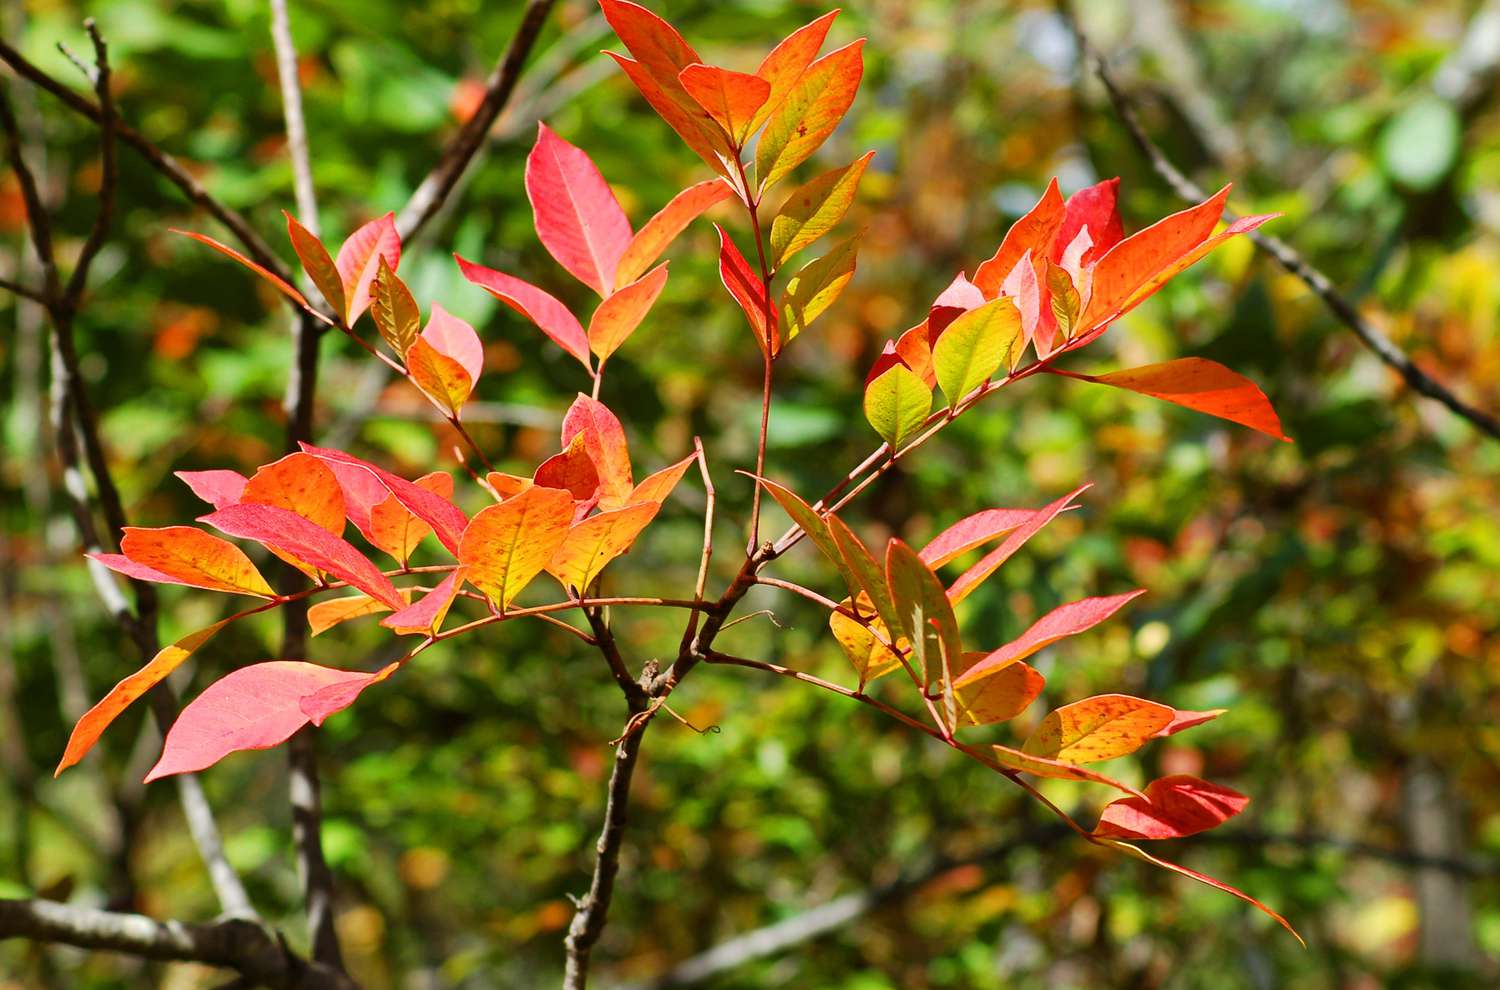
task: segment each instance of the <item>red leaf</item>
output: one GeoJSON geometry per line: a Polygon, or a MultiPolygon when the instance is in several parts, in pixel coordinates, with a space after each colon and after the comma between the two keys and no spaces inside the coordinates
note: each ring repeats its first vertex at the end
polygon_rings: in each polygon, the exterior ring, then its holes
{"type": "Polygon", "coordinates": [[[212,248],[229,257],[255,272],[298,305],[306,309],[312,309],[306,299],[298,290],[269,270],[236,250],[206,235],[169,227],[170,232],[189,237],[212,248]]]}
{"type": "Polygon", "coordinates": [[[632,239],[631,227],[611,189],[588,155],[539,122],[537,142],[526,160],[525,185],[532,206],[538,237],[549,252],[563,267],[603,297],[613,292],[616,267],[632,239]]]}
{"type": "Polygon", "coordinates": [[[302,708],[302,700],[335,686],[344,689],[335,703],[315,706],[318,721],[353,702],[359,691],[382,678],[383,672],[375,674],[327,668],[301,661],[284,660],[265,662],[235,670],[207,688],[183,710],[167,734],[161,757],[144,779],[147,783],[169,775],[204,770],[232,752],[267,749],[282,743],[312,719],[302,708]]]}
{"type": "Polygon", "coordinates": [[[405,600],[385,576],[350,544],[293,512],[272,506],[243,503],[218,510],[199,519],[230,535],[257,541],[270,548],[281,551],[332,575],[397,610],[405,607],[405,600]]]}
{"type": "Polygon", "coordinates": [[[1010,228],[993,256],[976,269],[973,281],[986,298],[993,298],[1000,290],[1002,283],[1010,274],[1025,253],[1030,250],[1033,260],[1047,258],[1065,213],[1065,205],[1055,177],[1049,183],[1037,205],[1010,228]]]}
{"type": "Polygon", "coordinates": [[[926,565],[935,569],[944,565],[966,552],[1018,528],[1032,517],[1034,510],[997,508],[979,512],[963,518],[938,534],[921,550],[919,556],[926,565]]]}
{"type": "Polygon", "coordinates": [[[1062,222],[1056,234],[1048,257],[1054,262],[1060,262],[1064,252],[1082,229],[1087,228],[1093,245],[1082,256],[1082,263],[1088,266],[1101,257],[1123,238],[1123,227],[1117,205],[1117,195],[1120,178],[1114,177],[1077,191],[1067,199],[1062,222]]]}
{"type": "Polygon", "coordinates": [[[698,63],[683,68],[677,78],[688,94],[713,122],[723,129],[736,146],[742,146],[748,135],[751,122],[772,93],[770,83],[758,76],[698,63]]]}
{"type": "Polygon", "coordinates": [[[1169,776],[1152,781],[1145,789],[1145,798],[1132,797],[1113,802],[1102,810],[1094,835],[1125,839],[1172,839],[1185,837],[1214,828],[1243,811],[1251,799],[1236,791],[1187,774],[1169,776]]]}
{"type": "Polygon", "coordinates": [[[1225,713],[1228,709],[1216,709],[1204,711],[1175,710],[1173,720],[1156,735],[1159,737],[1166,737],[1207,722],[1212,720],[1225,713]]]}
{"type": "Polygon", "coordinates": [[[431,527],[445,547],[455,554],[468,520],[464,513],[442,496],[344,452],[300,443],[302,450],[319,458],[330,464],[339,476],[347,495],[352,484],[360,484],[350,472],[340,470],[340,466],[365,471],[376,479],[412,513],[431,527]]]}
{"type": "Polygon", "coordinates": [[[217,508],[237,503],[240,499],[248,479],[236,471],[224,469],[199,471],[182,471],[174,472],[198,497],[217,508]]]}
{"type": "Polygon", "coordinates": [[[768,349],[773,357],[780,349],[780,338],[774,310],[769,303],[764,282],[751,269],[748,263],[723,228],[716,224],[721,244],[719,267],[721,279],[746,316],[757,341],[764,353],[768,349]]]}
{"type": "Polygon", "coordinates": [[[799,28],[776,46],[763,60],[756,73],[770,84],[769,97],[754,116],[748,130],[751,134],[762,125],[779,106],[795,84],[816,57],[839,10],[834,10],[799,28]]]}
{"type": "Polygon", "coordinates": [[[536,486],[566,490],[578,501],[592,503],[600,486],[600,478],[594,463],[587,450],[587,434],[579,431],[561,452],[549,458],[538,467],[532,479],[536,486]]]}
{"type": "Polygon", "coordinates": [[[634,486],[627,445],[622,425],[610,410],[600,402],[580,393],[563,418],[561,442],[565,449],[578,435],[583,435],[588,455],[598,472],[601,490],[600,506],[605,509],[619,508],[625,504],[634,486]]]}
{"type": "Polygon", "coordinates": [[[699,111],[674,76],[669,89],[658,81],[636,60],[611,52],[606,52],[621,68],[636,86],[648,103],[694,152],[725,178],[734,177],[730,164],[734,159],[734,153],[717,129],[705,126],[699,111]]]}
{"type": "Polygon", "coordinates": [[[388,213],[382,217],[367,223],[352,233],[340,248],[335,260],[335,265],[343,283],[347,306],[345,314],[346,324],[351,326],[368,307],[370,299],[370,290],[379,268],[379,260],[382,256],[393,273],[398,269],[401,251],[400,238],[394,223],[394,213],[388,213]]]}
{"type": "Polygon", "coordinates": [[[956,684],[961,687],[1031,655],[1060,639],[1081,633],[1106,620],[1127,603],[1145,592],[1141,590],[1114,596],[1089,598],[1065,604],[1053,610],[1036,622],[1015,640],[993,651],[967,670],[956,684]]]}
{"type": "Polygon", "coordinates": [[[1090,486],[1086,484],[1045,507],[1035,510],[1028,521],[1011,533],[1000,546],[996,548],[962,574],[949,589],[948,596],[955,605],[962,601],[986,578],[991,574],[1055,516],[1069,507],[1073,499],[1090,486]]]}
{"type": "Polygon", "coordinates": [[[679,193],[637,232],[621,258],[615,273],[615,285],[627,285],[636,281],[647,271],[666,248],[690,223],[710,207],[733,195],[733,189],[720,177],[692,185],[679,193]]]}
{"type": "Polygon", "coordinates": [[[1179,874],[1229,894],[1244,901],[1273,919],[1290,933],[1306,948],[1306,943],[1285,918],[1260,901],[1238,889],[1209,876],[1161,859],[1129,843],[1103,837],[1099,841],[1143,861],[1179,874]]]}
{"type": "Polygon", "coordinates": [[[1263,392],[1250,380],[1215,362],[1200,358],[1183,358],[1097,376],[1079,376],[1083,379],[1147,395],[1249,427],[1279,440],[1291,442],[1282,431],[1279,419],[1263,392]]]}
{"type": "Polygon", "coordinates": [[[1113,320],[1129,308],[1126,303],[1141,286],[1163,269],[1187,255],[1210,235],[1223,212],[1230,188],[1226,186],[1203,203],[1165,218],[1120,242],[1101,257],[1092,275],[1092,295],[1080,325],[1090,329],[1113,320]]]}
{"type": "Polygon", "coordinates": [[[382,625],[401,633],[419,633],[427,635],[437,631],[462,585],[468,569],[461,565],[448,574],[446,578],[429,592],[399,611],[395,612],[381,621],[382,625]]]}
{"type": "MultiPolygon", "coordinates": [[[[390,555],[405,567],[412,552],[433,529],[429,524],[416,516],[381,484],[366,472],[356,468],[345,467],[340,469],[349,475],[361,475],[373,482],[378,490],[378,499],[369,507],[367,525],[361,530],[372,544],[390,555]]],[[[453,492],[453,478],[446,473],[439,471],[420,476],[414,483],[416,487],[426,490],[445,500],[451,499],[453,492]]]]}
{"type": "Polygon", "coordinates": [[[482,288],[532,322],[557,344],[591,370],[588,338],[581,325],[564,304],[543,290],[520,279],[468,261],[460,256],[454,255],[465,279],[482,288]]]}

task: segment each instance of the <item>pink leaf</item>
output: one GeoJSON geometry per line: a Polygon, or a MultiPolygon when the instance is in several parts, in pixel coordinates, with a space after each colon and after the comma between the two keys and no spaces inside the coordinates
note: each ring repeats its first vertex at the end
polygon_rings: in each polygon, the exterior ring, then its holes
{"type": "Polygon", "coordinates": [[[459,565],[440,584],[408,606],[384,618],[380,624],[401,633],[420,633],[426,635],[437,631],[462,586],[467,569],[459,565]]]}
{"type": "Polygon", "coordinates": [[[563,267],[603,297],[613,292],[616,268],[632,238],[631,226],[608,184],[588,155],[539,122],[537,141],[526,163],[525,185],[533,210],[537,233],[544,246],[563,267]]]}
{"type": "MultiPolygon", "coordinates": [[[[347,496],[350,489],[349,476],[338,470],[340,465],[365,471],[382,484],[405,508],[432,528],[441,543],[451,552],[456,554],[462,534],[469,521],[462,511],[442,496],[360,459],[343,452],[302,443],[301,448],[306,452],[322,459],[336,469],[347,496]]],[[[352,509],[349,517],[358,521],[352,509]]],[[[368,525],[368,509],[366,509],[366,525],[368,525]]]]}
{"type": "Polygon", "coordinates": [[[1000,546],[996,548],[962,574],[953,584],[948,591],[949,598],[955,605],[962,601],[986,578],[991,574],[1054,517],[1069,507],[1073,499],[1091,485],[1085,484],[1049,505],[1034,511],[1030,520],[1011,533],[1000,546]]]}
{"type": "Polygon", "coordinates": [[[1115,596],[1088,598],[1063,605],[1053,610],[1035,623],[1015,640],[993,651],[972,667],[956,683],[961,687],[1031,655],[1060,639],[1083,632],[1106,620],[1127,603],[1145,592],[1140,590],[1115,596]]]}
{"type": "Polygon", "coordinates": [[[591,370],[588,338],[582,326],[565,305],[547,292],[518,278],[468,261],[460,256],[455,255],[463,276],[470,282],[482,288],[532,322],[557,344],[591,370]]]}
{"type": "Polygon", "coordinates": [[[565,415],[562,428],[561,443],[565,450],[580,433],[584,436],[585,448],[598,473],[601,492],[599,505],[606,510],[624,506],[633,488],[632,472],[625,435],[619,419],[602,403],[580,393],[565,415]]]}
{"type": "Polygon", "coordinates": [[[382,256],[393,272],[398,269],[401,251],[400,238],[394,223],[394,213],[388,213],[382,217],[367,223],[351,234],[340,248],[335,260],[335,266],[343,282],[346,299],[345,324],[352,325],[369,306],[371,286],[378,272],[379,260],[382,256]]]}
{"type": "Polygon", "coordinates": [[[931,305],[928,318],[928,340],[934,345],[944,329],[961,315],[984,304],[987,300],[977,287],[967,279],[963,273],[959,274],[931,305]]]}
{"type": "Polygon", "coordinates": [[[1153,781],[1145,788],[1145,798],[1133,797],[1115,801],[1104,808],[1094,834],[1124,839],[1172,839],[1185,837],[1214,828],[1243,811],[1250,799],[1239,792],[1186,774],[1170,776],[1153,781]]]}
{"type": "Polygon", "coordinates": [[[1083,254],[1081,261],[1085,265],[1090,265],[1108,251],[1123,238],[1123,227],[1117,205],[1119,178],[1115,177],[1077,191],[1065,202],[1064,217],[1055,237],[1049,256],[1052,261],[1061,262],[1064,252],[1082,229],[1087,228],[1093,245],[1083,254]]]}
{"type": "Polygon", "coordinates": [[[471,383],[477,383],[483,368],[483,347],[473,327],[465,321],[451,315],[439,305],[434,303],[429,321],[421,335],[437,352],[458,362],[469,375],[471,383]]]}
{"type": "Polygon", "coordinates": [[[1206,711],[1175,710],[1173,720],[1157,733],[1157,737],[1166,737],[1207,722],[1212,720],[1225,713],[1227,709],[1204,710],[1206,711]]]}
{"type": "Polygon", "coordinates": [[[934,537],[920,552],[919,556],[926,565],[935,569],[944,565],[966,552],[1016,529],[1032,517],[1034,510],[997,508],[979,512],[963,518],[934,537]]]}
{"type": "Polygon", "coordinates": [[[221,508],[239,502],[248,479],[234,470],[219,469],[200,471],[182,471],[174,472],[198,497],[217,508],[221,508]]]}
{"type": "Polygon", "coordinates": [[[396,610],[406,607],[405,599],[384,575],[349,543],[293,512],[272,506],[256,504],[241,504],[220,509],[199,519],[229,535],[257,541],[268,547],[279,550],[336,577],[396,610]]]}
{"type": "Polygon", "coordinates": [[[167,735],[161,757],[145,778],[146,783],[169,775],[204,770],[232,752],[266,749],[278,745],[308,723],[310,717],[301,707],[302,699],[334,686],[346,689],[337,708],[326,704],[317,709],[320,719],[352,702],[359,692],[380,675],[327,668],[301,661],[284,660],[264,662],[236,670],[208,687],[183,710],[167,735]]]}

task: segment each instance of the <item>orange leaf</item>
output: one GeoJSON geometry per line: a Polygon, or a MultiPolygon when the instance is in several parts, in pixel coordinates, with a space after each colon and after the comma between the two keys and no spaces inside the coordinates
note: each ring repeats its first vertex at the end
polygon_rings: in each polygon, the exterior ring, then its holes
{"type": "MultiPolygon", "coordinates": [[[[387,494],[370,508],[365,534],[372,544],[389,554],[404,567],[417,546],[433,530],[429,524],[416,516],[395,496],[387,494]]],[[[446,500],[451,499],[453,492],[453,478],[445,472],[438,471],[419,477],[413,484],[446,500]]]]}
{"type": "Polygon", "coordinates": [[[573,525],[545,568],[570,592],[583,594],[606,565],[625,552],[655,516],[660,507],[658,503],[647,502],[599,513],[573,525]]]}
{"type": "Polygon", "coordinates": [[[1120,694],[1094,696],[1062,707],[1048,714],[1026,742],[1023,749],[1028,754],[1069,763],[1084,763],[1108,760],[1134,752],[1172,721],[1174,712],[1170,707],[1120,694]]]}
{"type": "Polygon", "coordinates": [[[162,649],[143,667],[120,681],[97,703],[84,714],[73,728],[63,756],[55,771],[54,776],[77,763],[90,751],[107,727],[130,705],[167,677],[194,652],[232,621],[250,613],[242,612],[187,635],[162,649]]]}
{"type": "Polygon", "coordinates": [[[333,260],[319,239],[288,213],[282,212],[287,221],[289,238],[304,270],[336,314],[345,313],[345,293],[341,278],[333,260]]]}
{"type": "Polygon", "coordinates": [[[1061,779],[1104,784],[1127,794],[1138,796],[1142,793],[1125,783],[1085,767],[996,744],[991,746],[998,763],[1012,770],[1020,771],[1051,779],[1061,779]]]}
{"type": "Polygon", "coordinates": [[[171,232],[183,235],[198,241],[231,258],[258,274],[300,307],[311,310],[311,306],[303,295],[296,289],[277,275],[238,251],[206,235],[174,228],[168,228],[171,232]]]}
{"type": "Polygon", "coordinates": [[[268,598],[275,597],[271,588],[243,551],[227,541],[192,527],[174,526],[156,529],[126,527],[121,546],[123,554],[95,554],[92,558],[119,572],[142,580],[179,584],[210,590],[248,594],[268,598]]]}
{"type": "Polygon", "coordinates": [[[976,269],[973,282],[986,298],[994,298],[1000,291],[1002,284],[1025,254],[1030,251],[1035,264],[1047,257],[1057,233],[1065,218],[1065,204],[1055,178],[1050,181],[1035,207],[1011,227],[993,256],[976,269]]]}
{"type": "Polygon", "coordinates": [[[1077,376],[1083,379],[1143,394],[1243,425],[1285,442],[1292,442],[1282,431],[1279,419],[1264,393],[1250,380],[1216,362],[1201,358],[1183,358],[1095,376],[1077,376]]]}
{"type": "Polygon", "coordinates": [[[692,100],[729,136],[735,146],[741,146],[747,139],[751,122],[772,93],[770,83],[756,75],[737,72],[696,62],[682,69],[678,76],[679,81],[692,100]]]}
{"type": "Polygon", "coordinates": [[[346,511],[343,491],[332,469],[312,455],[300,451],[289,454],[270,464],[261,467],[246,483],[238,501],[275,506],[293,512],[339,537],[345,529],[346,511]]]}
{"type": "Polygon", "coordinates": [[[637,485],[626,499],[626,503],[653,502],[661,505],[674,489],[695,459],[695,455],[690,455],[677,463],[653,473],[637,485]]]}
{"type": "Polygon", "coordinates": [[[654,304],[666,282],[668,273],[667,264],[663,263],[641,278],[617,289],[600,303],[592,316],[587,334],[591,350],[603,361],[608,359],[636,329],[654,304]]]}
{"type": "Polygon", "coordinates": [[[683,90],[680,82],[673,78],[670,87],[665,86],[648,72],[640,62],[613,52],[604,52],[618,64],[653,109],[684,141],[689,147],[722,176],[729,178],[734,174],[731,165],[735,157],[734,152],[718,129],[706,127],[700,111],[683,90]]]}
{"type": "Polygon", "coordinates": [[[567,491],[533,486],[501,503],[488,507],[475,515],[464,532],[458,551],[458,561],[468,568],[467,579],[502,610],[541,572],[566,537],[573,517],[574,500],[567,491]]]}
{"type": "Polygon", "coordinates": [[[406,353],[407,370],[413,381],[438,407],[449,415],[457,417],[472,390],[473,381],[460,362],[439,352],[425,337],[418,336],[406,353]]]}
{"type": "Polygon", "coordinates": [[[311,635],[316,636],[339,624],[360,617],[391,611],[391,607],[361,592],[349,596],[317,602],[309,607],[307,615],[311,635]]]}
{"type": "Polygon", "coordinates": [[[813,154],[836,128],[850,107],[861,82],[863,70],[862,38],[814,62],[799,76],[767,123],[756,148],[756,176],[762,193],[813,154]]]}
{"type": "MultiPolygon", "coordinates": [[[[1016,662],[985,677],[965,685],[966,677],[958,678],[955,692],[961,723],[966,722],[973,725],[987,725],[1009,720],[1021,714],[1039,695],[1045,684],[1043,676],[1024,662],[1016,662]]],[[[964,666],[971,667],[982,654],[966,654],[964,666]]]]}
{"type": "Polygon", "coordinates": [[[695,219],[710,207],[733,195],[733,189],[721,178],[715,178],[691,186],[679,193],[637,232],[620,260],[615,273],[615,285],[626,285],[640,278],[675,238],[695,219]]]}
{"type": "Polygon", "coordinates": [[[767,55],[758,68],[756,74],[771,84],[769,97],[756,113],[749,126],[748,133],[754,133],[779,106],[817,55],[839,10],[834,10],[801,27],[782,41],[767,55]]]}

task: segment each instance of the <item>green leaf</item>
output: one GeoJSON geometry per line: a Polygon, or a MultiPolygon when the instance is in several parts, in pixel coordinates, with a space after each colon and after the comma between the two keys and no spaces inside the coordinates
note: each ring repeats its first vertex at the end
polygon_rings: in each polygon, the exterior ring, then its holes
{"type": "Polygon", "coordinates": [[[806,183],[789,196],[772,222],[770,237],[773,268],[778,269],[794,254],[814,242],[830,230],[843,218],[852,203],[863,174],[874,154],[872,150],[848,166],[827,172],[806,183]]]}
{"type": "Polygon", "coordinates": [[[864,409],[867,420],[880,436],[895,450],[903,446],[920,432],[931,410],[933,393],[920,378],[903,365],[897,364],[886,370],[865,388],[864,409]]]}
{"type": "Polygon", "coordinates": [[[948,676],[949,668],[957,669],[961,662],[962,652],[956,619],[941,581],[921,560],[917,552],[902,541],[893,539],[887,547],[886,566],[887,578],[900,630],[912,643],[913,657],[924,674],[927,687],[941,682],[946,696],[951,696],[953,678],[948,676]]]}
{"type": "Polygon", "coordinates": [[[384,256],[380,256],[371,294],[371,309],[372,317],[382,337],[395,353],[404,359],[420,333],[420,312],[417,304],[406,285],[391,269],[384,256]]]}
{"type": "Polygon", "coordinates": [[[851,237],[837,245],[826,255],[807,264],[789,279],[780,303],[786,329],[786,340],[791,340],[823,314],[837,299],[852,278],[856,267],[857,237],[851,237]]]}
{"type": "Polygon", "coordinates": [[[1023,341],[1022,323],[1018,309],[1010,297],[1001,297],[960,315],[943,331],[933,349],[933,361],[936,377],[951,409],[965,396],[989,379],[1002,365],[1009,367],[1019,356],[1023,341]]]}

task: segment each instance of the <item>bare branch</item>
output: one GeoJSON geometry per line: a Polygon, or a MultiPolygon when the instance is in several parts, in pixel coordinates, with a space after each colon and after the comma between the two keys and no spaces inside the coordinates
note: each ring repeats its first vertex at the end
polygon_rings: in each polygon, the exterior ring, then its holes
{"type": "Polygon", "coordinates": [[[250,982],[280,990],[358,990],[346,975],[320,964],[307,962],[292,953],[278,934],[254,920],[230,919],[204,924],[163,922],[138,914],[112,912],[42,900],[0,899],[0,939],[19,937],[80,947],[121,952],[151,959],[194,962],[223,967],[239,972],[250,982]]]}
{"type": "MultiPolygon", "coordinates": [[[[1462,400],[1419,368],[1412,359],[1361,313],[1321,271],[1308,262],[1286,242],[1254,230],[1247,235],[1288,272],[1303,282],[1325,305],[1377,358],[1397,372],[1413,391],[1437,401],[1487,435],[1500,440],[1500,420],[1462,400]]],[[[1158,175],[1179,195],[1190,202],[1206,200],[1209,194],[1184,174],[1149,136],[1137,115],[1133,102],[1116,81],[1105,57],[1089,40],[1068,3],[1064,0],[1058,4],[1064,20],[1069,24],[1087,61],[1091,63],[1123,125],[1158,175]]]]}
{"type": "MultiPolygon", "coordinates": [[[[249,257],[284,280],[291,281],[293,277],[285,265],[241,214],[215,199],[177,160],[125,123],[118,121],[115,128],[117,138],[140,154],[144,160],[176,186],[194,204],[204,209],[230,230],[241,243],[249,257]]],[[[27,59],[16,48],[0,38],[0,60],[10,66],[18,75],[54,95],[69,109],[98,123],[103,119],[100,107],[55,79],[27,59]]]]}
{"type": "Polygon", "coordinates": [[[60,304],[70,312],[76,309],[86,288],[88,273],[99,251],[105,243],[113,219],[117,181],[116,118],[111,86],[111,75],[107,46],[91,17],[84,23],[95,52],[95,70],[92,76],[100,110],[100,143],[101,179],[98,197],[99,205],[94,224],[82,249],[60,304]]]}
{"type": "Polygon", "coordinates": [[[430,172],[419,185],[396,218],[396,226],[404,242],[414,238],[437,213],[482,145],[491,127],[510,99],[525,63],[556,0],[529,0],[515,34],[487,81],[485,96],[478,109],[453,137],[430,172]]]}
{"type": "Polygon", "coordinates": [[[0,289],[8,291],[20,297],[39,304],[46,305],[47,297],[43,294],[42,290],[30,288],[12,280],[0,277],[0,289]]]}

